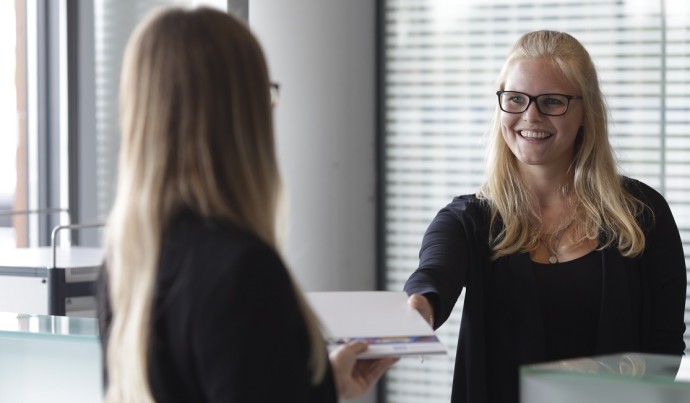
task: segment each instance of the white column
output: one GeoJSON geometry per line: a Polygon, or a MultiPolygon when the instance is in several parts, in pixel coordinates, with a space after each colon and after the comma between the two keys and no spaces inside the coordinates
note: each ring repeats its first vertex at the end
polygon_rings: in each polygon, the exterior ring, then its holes
{"type": "Polygon", "coordinates": [[[376,277],[375,160],[375,47],[375,2],[368,0],[302,0],[280,1],[252,0],[249,4],[249,24],[261,42],[268,61],[272,79],[280,84],[280,102],[274,113],[279,158],[288,200],[288,226],[285,258],[304,290],[374,290],[376,277]]]}

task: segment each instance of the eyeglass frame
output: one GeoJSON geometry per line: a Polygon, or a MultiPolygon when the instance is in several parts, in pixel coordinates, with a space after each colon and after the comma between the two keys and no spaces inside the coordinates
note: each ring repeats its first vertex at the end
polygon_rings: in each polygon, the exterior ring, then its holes
{"type": "Polygon", "coordinates": [[[279,103],[280,97],[280,84],[276,82],[271,82],[269,87],[269,91],[271,106],[274,107],[279,103]]]}
{"type": "Polygon", "coordinates": [[[522,92],[516,91],[500,90],[495,93],[497,94],[499,107],[503,112],[511,114],[521,114],[527,111],[532,103],[534,102],[536,106],[539,113],[546,116],[562,116],[566,114],[569,109],[570,101],[574,99],[583,99],[583,97],[557,93],[549,93],[539,94],[535,96],[530,95],[522,92]],[[538,102],[536,102],[539,97],[545,96],[546,95],[554,95],[561,96],[567,99],[567,104],[564,112],[559,114],[554,114],[544,113],[541,109],[538,102]],[[523,111],[517,112],[506,111],[502,106],[501,97],[503,93],[515,93],[526,96],[530,100],[523,111]]]}

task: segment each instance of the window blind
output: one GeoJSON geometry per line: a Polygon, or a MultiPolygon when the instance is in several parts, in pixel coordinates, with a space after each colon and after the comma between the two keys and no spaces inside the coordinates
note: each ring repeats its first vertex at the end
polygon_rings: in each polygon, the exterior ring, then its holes
{"type": "Polygon", "coordinates": [[[96,167],[96,193],[97,215],[102,221],[106,218],[114,201],[119,144],[118,103],[119,79],[124,48],[131,33],[138,22],[154,7],[172,3],[172,1],[160,0],[97,0],[94,4],[95,80],[94,87],[96,103],[95,108],[95,130],[97,162],[96,167]]]}
{"type": "MultiPolygon", "coordinates": [[[[539,29],[552,29],[571,33],[583,43],[594,59],[611,114],[611,138],[623,173],[641,180],[660,191],[670,204],[681,233],[688,267],[690,255],[690,7],[686,1],[552,0],[546,2],[527,0],[474,0],[461,2],[445,0],[385,0],[383,13],[384,85],[383,104],[384,134],[384,242],[386,290],[399,290],[418,264],[418,254],[423,234],[434,215],[455,196],[475,192],[483,180],[486,135],[496,100],[495,79],[511,47],[522,33],[539,29]]],[[[386,395],[388,402],[449,402],[462,303],[462,296],[451,317],[437,332],[450,351],[449,357],[426,357],[423,362],[410,358],[402,360],[387,374],[386,395]]],[[[690,306],[686,304],[686,322],[690,329],[690,306]]],[[[686,345],[690,346],[690,333],[686,333],[686,345]]]]}
{"type": "Polygon", "coordinates": [[[119,81],[123,52],[130,35],[135,27],[151,10],[165,5],[198,6],[204,5],[227,11],[227,0],[94,0],[95,78],[94,88],[96,103],[95,107],[96,169],[96,193],[97,217],[103,221],[107,216],[114,200],[116,179],[117,159],[119,148],[118,101],[119,81]]]}

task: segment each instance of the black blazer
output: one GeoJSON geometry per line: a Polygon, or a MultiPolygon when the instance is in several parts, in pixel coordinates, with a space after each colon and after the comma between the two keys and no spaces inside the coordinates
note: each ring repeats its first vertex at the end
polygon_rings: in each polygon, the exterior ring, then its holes
{"type": "MultiPolygon", "coordinates": [[[[521,253],[489,261],[489,210],[487,205],[472,194],[456,198],[439,212],[425,233],[420,254],[419,268],[411,275],[405,286],[406,293],[426,294],[434,307],[436,327],[446,321],[463,288],[466,292],[456,359],[451,403],[518,402],[519,365],[544,361],[544,336],[537,291],[529,254],[521,253]]],[[[683,336],[685,330],[684,313],[687,283],[685,261],[680,235],[668,205],[660,194],[641,182],[624,178],[625,188],[651,208],[640,219],[647,241],[644,253],[636,258],[624,258],[615,247],[598,252],[602,263],[602,283],[600,312],[595,355],[630,351],[682,355],[685,348],[683,336]]]]}
{"type": "MultiPolygon", "coordinates": [[[[312,386],[308,366],[309,344],[306,326],[285,266],[275,251],[255,236],[226,222],[206,220],[187,213],[177,221],[166,235],[161,252],[151,326],[151,340],[149,360],[149,380],[156,402],[338,402],[330,369],[320,385],[312,386]]],[[[110,312],[107,295],[107,276],[102,276],[99,315],[103,345],[107,343],[110,312]]]]}

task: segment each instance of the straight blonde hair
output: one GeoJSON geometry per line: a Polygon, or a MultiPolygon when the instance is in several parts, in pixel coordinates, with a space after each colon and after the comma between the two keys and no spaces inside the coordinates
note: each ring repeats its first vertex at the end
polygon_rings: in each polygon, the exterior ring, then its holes
{"type": "MultiPolygon", "coordinates": [[[[574,159],[568,171],[569,182],[561,188],[565,196],[572,196],[576,201],[574,227],[579,240],[602,238],[601,249],[615,245],[623,255],[628,257],[640,255],[645,247],[645,237],[636,219],[645,207],[643,203],[634,197],[624,188],[621,177],[618,173],[608,136],[607,109],[600,89],[598,76],[590,55],[577,39],[566,33],[543,30],[524,34],[513,47],[499,75],[497,82],[498,89],[505,89],[506,76],[516,62],[525,59],[546,59],[566,80],[577,88],[582,97],[584,124],[577,136],[574,159]]],[[[490,141],[487,163],[487,179],[477,194],[490,204],[492,228],[502,228],[496,233],[492,232],[491,241],[494,259],[515,253],[535,250],[539,244],[542,235],[539,224],[541,220],[539,205],[518,174],[517,161],[502,136],[500,121],[501,112],[497,105],[490,132],[490,141]]]]}
{"type": "MultiPolygon", "coordinates": [[[[121,144],[116,198],[108,222],[105,239],[111,303],[113,315],[106,353],[109,382],[105,400],[109,402],[152,402],[153,398],[148,380],[148,358],[153,297],[162,241],[173,219],[183,210],[193,211],[203,217],[227,220],[255,234],[277,250],[276,221],[281,187],[275,152],[267,67],[259,44],[244,23],[225,13],[207,8],[192,9],[168,8],[151,14],[134,31],[125,50],[120,85],[120,114],[121,144]]],[[[300,309],[306,321],[310,340],[310,365],[313,383],[319,382],[325,374],[327,359],[317,320],[293,281],[300,309]]]]}

